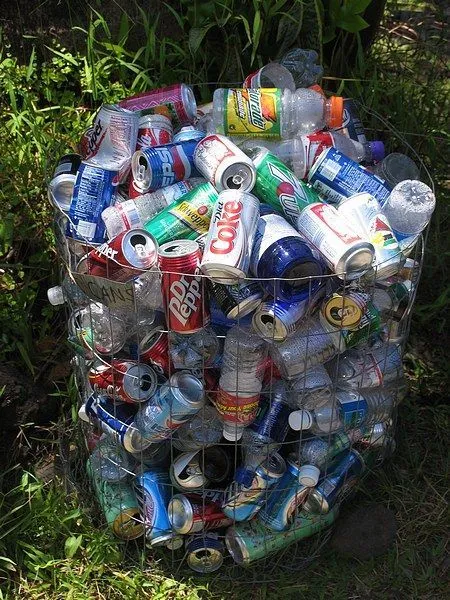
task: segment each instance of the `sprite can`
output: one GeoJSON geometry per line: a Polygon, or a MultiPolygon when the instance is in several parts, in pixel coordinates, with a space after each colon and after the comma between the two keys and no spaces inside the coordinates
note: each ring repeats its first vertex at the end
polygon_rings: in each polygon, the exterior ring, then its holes
{"type": "Polygon", "coordinates": [[[301,511],[287,530],[279,532],[271,532],[257,519],[247,522],[239,523],[229,528],[226,533],[225,540],[226,546],[236,563],[246,565],[280,550],[300,540],[311,536],[331,525],[337,516],[338,512],[337,507],[326,514],[316,515],[301,511]]]}
{"type": "Polygon", "coordinates": [[[256,147],[246,151],[256,167],[256,182],[252,192],[263,202],[268,204],[285,217],[287,221],[296,228],[298,216],[306,206],[320,201],[317,192],[296,177],[292,171],[280,160],[263,147],[256,147]]]}
{"type": "Polygon", "coordinates": [[[175,202],[171,204],[145,224],[144,229],[153,235],[159,245],[175,240],[186,239],[194,240],[208,231],[213,209],[218,197],[218,193],[210,183],[203,183],[182,196],[175,202]]]}
{"type": "Polygon", "coordinates": [[[120,482],[112,483],[98,477],[94,474],[89,458],[87,464],[87,472],[92,482],[96,496],[105,516],[107,522],[116,536],[122,539],[127,540],[138,538],[144,534],[144,524],[138,506],[138,502],[131,486],[125,482],[120,482]]]}

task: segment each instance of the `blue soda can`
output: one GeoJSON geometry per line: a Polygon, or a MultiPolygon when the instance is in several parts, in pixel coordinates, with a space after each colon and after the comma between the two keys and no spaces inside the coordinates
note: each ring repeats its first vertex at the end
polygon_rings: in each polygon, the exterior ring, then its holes
{"type": "Polygon", "coordinates": [[[194,165],[193,156],[195,148],[198,142],[195,139],[182,142],[169,144],[162,146],[158,146],[145,148],[134,153],[132,160],[132,172],[135,185],[141,192],[152,191],[169,186],[177,182],[185,180],[189,178],[202,176],[194,165]]]}
{"type": "Polygon", "coordinates": [[[263,393],[260,399],[259,405],[255,420],[248,427],[244,432],[244,436],[247,431],[257,435],[249,434],[254,443],[270,444],[275,442],[277,446],[283,442],[289,430],[288,418],[292,409],[287,400],[287,394],[284,382],[280,381],[275,381],[272,386],[272,390],[263,393]]]}
{"type": "Polygon", "coordinates": [[[315,513],[328,513],[345,495],[346,497],[359,480],[365,466],[363,458],[355,449],[344,456],[331,473],[321,480],[316,488],[310,494],[304,506],[305,510],[315,513]]]}
{"type": "Polygon", "coordinates": [[[267,495],[268,489],[279,481],[285,471],[286,467],[285,461],[280,455],[275,453],[262,462],[255,470],[244,468],[238,468],[236,472],[234,481],[227,487],[224,493],[224,500],[222,504],[222,509],[225,515],[236,521],[243,521],[251,519],[260,509],[267,495]]]}
{"type": "Polygon", "coordinates": [[[315,252],[305,243],[299,233],[282,217],[276,214],[265,214],[259,218],[250,261],[250,270],[254,276],[263,279],[262,284],[266,291],[272,296],[288,302],[296,302],[303,299],[305,289],[315,291],[320,285],[319,277],[325,273],[325,265],[315,252]]]}
{"type": "Polygon", "coordinates": [[[307,289],[302,290],[299,294],[299,299],[295,302],[288,302],[278,299],[271,299],[259,305],[253,316],[252,322],[252,326],[259,336],[268,341],[275,342],[281,342],[294,333],[305,316],[312,311],[324,294],[326,287],[314,285],[315,291],[307,289]]]}
{"type": "Polygon", "coordinates": [[[378,200],[382,206],[391,193],[391,189],[386,182],[334,148],[330,147],[322,152],[309,172],[308,179],[309,183],[330,203],[338,203],[349,197],[363,192],[368,193],[378,200]]]}
{"type": "Polygon", "coordinates": [[[206,136],[205,132],[197,130],[194,126],[186,126],[181,128],[179,132],[174,135],[172,142],[175,143],[185,142],[187,141],[194,140],[198,142],[206,136]]]}
{"type": "Polygon", "coordinates": [[[167,508],[171,497],[171,484],[168,475],[163,471],[155,470],[153,471],[148,471],[136,477],[134,485],[134,489],[138,503],[143,519],[146,532],[146,537],[151,546],[169,545],[172,539],[178,537],[173,530],[169,520],[167,508]]]}
{"type": "Polygon", "coordinates": [[[252,321],[252,316],[248,315],[235,319],[228,318],[222,311],[213,299],[211,297],[210,306],[211,324],[213,328],[217,335],[226,335],[227,331],[238,323],[242,326],[250,326],[252,321]]]}
{"type": "Polygon", "coordinates": [[[119,182],[119,172],[98,167],[82,162],[78,170],[75,182],[69,210],[69,220],[67,224],[66,235],[72,238],[89,242],[95,244],[103,242],[106,237],[106,228],[101,216],[103,210],[113,204],[119,182]]]}
{"type": "Polygon", "coordinates": [[[300,484],[301,470],[298,464],[292,460],[288,460],[286,471],[283,476],[270,491],[266,502],[259,513],[259,519],[269,528],[276,531],[282,531],[288,528],[292,523],[297,513],[297,509],[304,504],[311,491],[311,487],[300,484]]]}
{"type": "Polygon", "coordinates": [[[150,442],[143,440],[138,430],[134,425],[136,410],[133,405],[124,403],[122,404],[116,403],[106,396],[99,396],[92,394],[86,402],[82,410],[89,420],[94,422],[106,433],[115,437],[126,450],[131,453],[139,452],[150,446],[150,442]]]}

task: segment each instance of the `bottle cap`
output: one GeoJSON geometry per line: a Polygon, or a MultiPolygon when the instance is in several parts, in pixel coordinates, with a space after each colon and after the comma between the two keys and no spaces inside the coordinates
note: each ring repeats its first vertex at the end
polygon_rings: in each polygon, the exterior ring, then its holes
{"type": "Polygon", "coordinates": [[[298,481],[303,485],[309,487],[314,487],[318,482],[320,474],[320,470],[316,466],[310,465],[303,465],[299,470],[298,477],[298,481]]]}
{"type": "Polygon", "coordinates": [[[230,424],[224,423],[223,428],[223,436],[226,440],[231,441],[236,441],[242,438],[243,431],[243,427],[239,425],[231,423],[230,424]]]}
{"type": "Polygon", "coordinates": [[[384,143],[381,141],[373,141],[368,143],[372,157],[373,162],[379,162],[384,159],[385,155],[385,150],[384,143]]]}
{"type": "Polygon", "coordinates": [[[54,306],[64,304],[65,300],[63,290],[64,289],[60,286],[54,286],[56,287],[49,288],[47,291],[47,296],[50,303],[54,306]]]}
{"type": "Polygon", "coordinates": [[[337,96],[332,96],[329,101],[330,110],[329,117],[328,126],[331,128],[341,128],[343,121],[343,97],[337,96]]]}
{"type": "Polygon", "coordinates": [[[312,426],[312,418],[311,413],[307,410],[303,410],[298,410],[291,412],[288,419],[289,425],[293,430],[298,431],[308,429],[312,426]]]}

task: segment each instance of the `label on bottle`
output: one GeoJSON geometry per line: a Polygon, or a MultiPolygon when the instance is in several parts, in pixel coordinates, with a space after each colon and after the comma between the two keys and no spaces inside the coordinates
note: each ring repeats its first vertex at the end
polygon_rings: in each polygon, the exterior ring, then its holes
{"type": "Polygon", "coordinates": [[[346,398],[339,397],[339,407],[340,405],[342,419],[345,427],[350,429],[358,427],[363,424],[367,415],[368,407],[366,400],[360,395],[350,393],[346,398]]]}
{"type": "Polygon", "coordinates": [[[261,137],[281,139],[281,101],[283,90],[275,88],[264,88],[260,89],[250,88],[248,89],[230,89],[225,91],[224,122],[224,134],[229,135],[238,135],[255,134],[261,137]]]}
{"type": "Polygon", "coordinates": [[[214,402],[216,408],[224,421],[234,423],[246,425],[250,424],[255,418],[259,402],[260,394],[252,395],[252,396],[227,393],[219,388],[216,398],[214,402]]]}

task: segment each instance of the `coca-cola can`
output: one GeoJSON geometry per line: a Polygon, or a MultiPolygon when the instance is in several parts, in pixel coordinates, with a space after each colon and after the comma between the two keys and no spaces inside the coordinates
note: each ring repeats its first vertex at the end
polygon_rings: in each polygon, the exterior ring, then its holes
{"type": "Polygon", "coordinates": [[[168,508],[169,519],[173,528],[177,533],[184,534],[188,534],[226,527],[232,524],[233,520],[225,515],[220,507],[221,498],[221,494],[216,492],[210,492],[209,497],[198,494],[175,494],[169,503],[168,508]],[[216,502],[213,498],[217,498],[216,502]]]}
{"type": "Polygon", "coordinates": [[[139,118],[139,126],[136,147],[136,151],[146,147],[158,146],[168,144],[172,142],[173,134],[173,130],[171,121],[167,116],[154,114],[155,115],[145,115],[139,118]]]}
{"type": "Polygon", "coordinates": [[[236,284],[238,280],[246,277],[249,270],[251,252],[258,222],[260,201],[251,194],[235,190],[225,190],[220,193],[214,209],[201,264],[201,271],[212,279],[221,283],[231,285],[236,284]]]}
{"type": "Polygon", "coordinates": [[[103,105],[97,114],[91,130],[88,134],[89,138],[86,149],[84,141],[83,149],[86,150],[85,160],[91,164],[104,168],[122,170],[130,161],[136,146],[139,118],[138,114],[116,105],[103,105]]]}
{"type": "Polygon", "coordinates": [[[94,363],[89,372],[88,378],[91,385],[95,391],[106,395],[127,403],[139,403],[147,401],[156,392],[158,382],[156,372],[148,365],[139,363],[132,361],[126,361],[118,359],[113,359],[110,365],[99,361],[94,363]]]}
{"type": "Polygon", "coordinates": [[[78,273],[86,272],[91,275],[102,277],[116,281],[125,282],[137,276],[150,269],[157,263],[158,244],[147,231],[140,229],[135,229],[123,232],[89,252],[89,254],[81,260],[77,268],[78,273]]]}
{"type": "Polygon", "coordinates": [[[201,251],[198,244],[191,240],[176,240],[162,245],[159,249],[159,265],[162,272],[162,283],[163,301],[166,313],[166,319],[169,330],[182,334],[189,334],[200,330],[209,323],[209,312],[206,300],[204,296],[204,288],[200,270],[201,251]]]}
{"type": "Polygon", "coordinates": [[[256,169],[251,159],[232,142],[225,137],[217,134],[213,134],[205,137],[198,142],[194,154],[194,162],[197,168],[203,176],[211,182],[218,191],[230,189],[246,192],[251,191],[255,184],[256,178],[256,169]]]}

